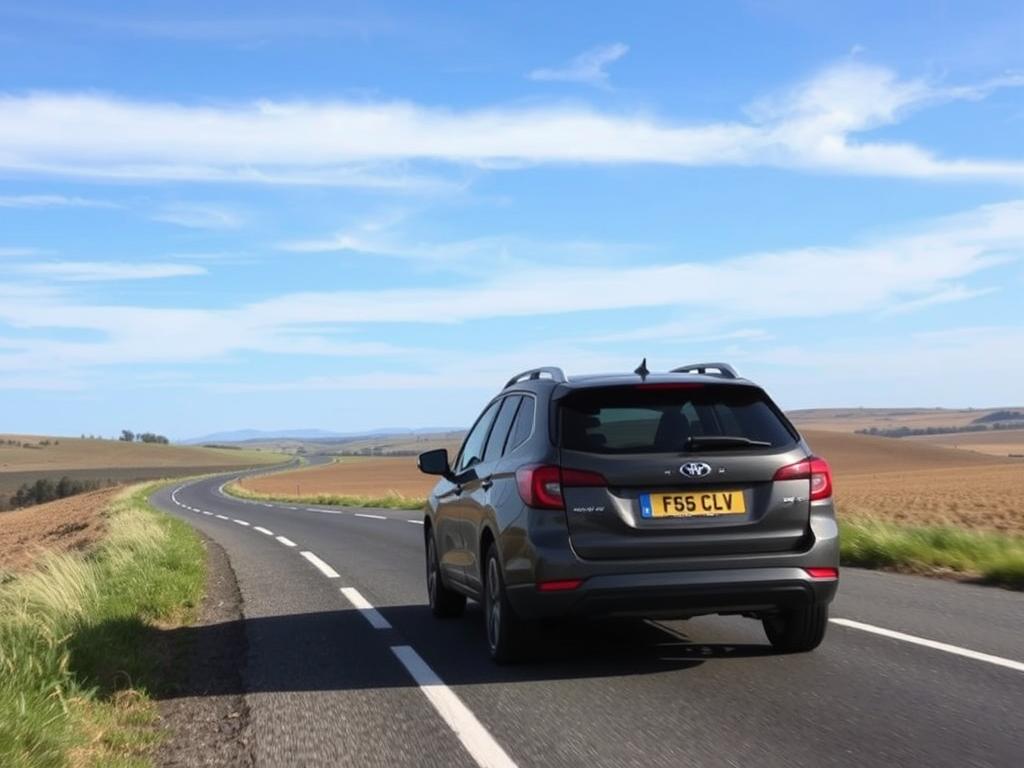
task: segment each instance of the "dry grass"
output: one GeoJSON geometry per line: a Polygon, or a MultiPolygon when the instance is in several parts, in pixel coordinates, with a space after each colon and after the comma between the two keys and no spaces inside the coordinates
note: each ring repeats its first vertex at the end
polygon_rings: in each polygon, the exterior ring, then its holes
{"type": "Polygon", "coordinates": [[[437,480],[419,472],[414,457],[346,457],[334,463],[242,479],[238,484],[243,490],[280,497],[310,497],[325,496],[380,497],[392,496],[423,499],[437,480]]]}

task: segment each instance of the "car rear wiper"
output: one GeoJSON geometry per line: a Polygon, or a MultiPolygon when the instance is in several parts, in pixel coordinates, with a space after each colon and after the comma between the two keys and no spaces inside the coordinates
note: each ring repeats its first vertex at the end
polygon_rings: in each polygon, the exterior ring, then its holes
{"type": "Polygon", "coordinates": [[[766,441],[754,440],[740,436],[691,436],[686,439],[686,449],[709,448],[750,447],[772,447],[771,443],[766,441]]]}

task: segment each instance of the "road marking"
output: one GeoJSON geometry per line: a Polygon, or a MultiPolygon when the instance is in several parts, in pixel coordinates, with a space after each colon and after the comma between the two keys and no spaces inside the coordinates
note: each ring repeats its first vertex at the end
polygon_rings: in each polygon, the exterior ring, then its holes
{"type": "Polygon", "coordinates": [[[273,532],[263,527],[256,526],[252,529],[269,536],[274,536],[273,532]]]}
{"type": "Polygon", "coordinates": [[[300,508],[293,506],[285,506],[286,509],[293,510],[297,510],[300,508]]]}
{"type": "Polygon", "coordinates": [[[277,536],[276,539],[282,544],[289,547],[294,547],[297,545],[293,541],[283,536],[277,536]]]}
{"type": "Polygon", "coordinates": [[[479,766],[483,768],[515,768],[515,763],[453,691],[444,683],[411,646],[392,646],[391,650],[412,677],[438,713],[452,729],[463,745],[479,766]]]}
{"type": "Polygon", "coordinates": [[[303,557],[318,569],[328,578],[340,578],[340,576],[333,568],[318,557],[314,553],[307,551],[303,551],[299,554],[303,557]]]}
{"type": "Polygon", "coordinates": [[[405,521],[412,524],[423,525],[424,525],[424,521],[420,520],[410,519],[405,521]]]}
{"type": "Polygon", "coordinates": [[[839,625],[887,637],[976,660],[985,662],[1024,673],[1024,662],[1017,661],[979,652],[953,645],[923,638],[843,618],[833,618],[829,620],[839,625]]]}
{"type": "Polygon", "coordinates": [[[229,520],[229,519],[226,515],[216,514],[215,517],[222,520],[229,520]]]}
{"type": "Polygon", "coordinates": [[[307,510],[312,511],[319,512],[323,514],[341,515],[345,512],[338,510],[312,509],[307,510]]]}
{"type": "Polygon", "coordinates": [[[365,599],[357,589],[350,587],[346,587],[339,589],[345,598],[353,605],[370,624],[374,629],[391,629],[392,625],[365,599]]]}
{"type": "Polygon", "coordinates": [[[264,503],[262,504],[264,507],[273,508],[274,504],[264,503]]]}
{"type": "Polygon", "coordinates": [[[354,513],[355,516],[365,518],[374,519],[385,520],[387,519],[385,516],[373,514],[363,513],[354,513]]]}
{"type": "Polygon", "coordinates": [[[314,508],[306,508],[306,511],[318,512],[323,511],[315,508],[314,508]]]}
{"type": "Polygon", "coordinates": [[[213,513],[209,511],[202,511],[202,515],[203,514],[207,516],[213,516],[213,513]]]}
{"type": "Polygon", "coordinates": [[[248,526],[250,525],[247,521],[236,519],[232,520],[238,524],[244,526],[248,526]]]}

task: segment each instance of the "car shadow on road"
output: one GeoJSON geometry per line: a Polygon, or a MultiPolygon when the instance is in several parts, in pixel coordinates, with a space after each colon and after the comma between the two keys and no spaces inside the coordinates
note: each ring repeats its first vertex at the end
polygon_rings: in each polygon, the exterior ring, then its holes
{"type": "MultiPolygon", "coordinates": [[[[358,610],[349,609],[248,618],[199,626],[167,629],[143,625],[128,628],[153,647],[163,648],[158,666],[134,671],[133,685],[146,690],[156,698],[271,692],[292,692],[401,687],[416,685],[389,649],[394,646],[411,645],[449,686],[456,686],[650,675],[694,669],[706,663],[772,655],[769,645],[694,642],[685,634],[657,623],[638,620],[568,624],[543,629],[530,658],[518,665],[496,666],[486,654],[480,610],[472,605],[463,619],[436,621],[423,604],[381,608],[392,629],[374,630],[358,610]],[[171,667],[198,670],[192,674],[170,674],[171,667]]],[[[98,626],[92,631],[111,632],[111,626],[98,626]]],[[[110,660],[110,667],[116,671],[117,660],[110,660]]],[[[79,639],[88,648],[88,637],[79,639]]]]}

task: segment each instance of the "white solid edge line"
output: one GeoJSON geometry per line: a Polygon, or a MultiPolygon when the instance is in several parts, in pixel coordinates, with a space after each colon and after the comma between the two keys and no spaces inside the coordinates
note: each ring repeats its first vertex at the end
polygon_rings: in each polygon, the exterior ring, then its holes
{"type": "Polygon", "coordinates": [[[829,620],[839,625],[922,646],[979,661],[985,662],[1024,673],[1024,663],[1001,657],[979,652],[953,645],[923,638],[843,618],[833,618],[829,620]]]}
{"type": "Polygon", "coordinates": [[[354,513],[355,516],[364,518],[385,520],[388,518],[386,516],[364,513],[354,513]]]}
{"type": "Polygon", "coordinates": [[[344,587],[339,590],[344,596],[361,614],[375,629],[391,629],[392,625],[365,599],[357,589],[350,587],[344,587]]]}
{"type": "Polygon", "coordinates": [[[318,557],[314,553],[307,551],[303,551],[299,554],[313,565],[324,575],[328,578],[340,578],[340,576],[333,568],[318,557]]]}
{"type": "Polygon", "coordinates": [[[452,729],[477,764],[483,768],[515,768],[516,764],[454,692],[444,683],[411,646],[392,646],[391,650],[412,677],[438,713],[452,729]]]}
{"type": "Polygon", "coordinates": [[[277,536],[276,540],[282,544],[289,547],[295,547],[296,543],[287,538],[283,536],[277,536]]]}
{"type": "Polygon", "coordinates": [[[249,526],[250,524],[246,521],[238,519],[234,519],[233,521],[238,524],[244,526],[249,526]]]}
{"type": "Polygon", "coordinates": [[[423,525],[424,525],[424,521],[420,520],[410,519],[405,521],[412,524],[423,525]]]}
{"type": "Polygon", "coordinates": [[[274,533],[272,531],[260,526],[254,526],[253,530],[257,531],[263,534],[270,536],[274,536],[274,533]]]}
{"type": "Polygon", "coordinates": [[[228,520],[230,519],[226,516],[221,514],[216,514],[215,517],[222,520],[228,520]]]}

